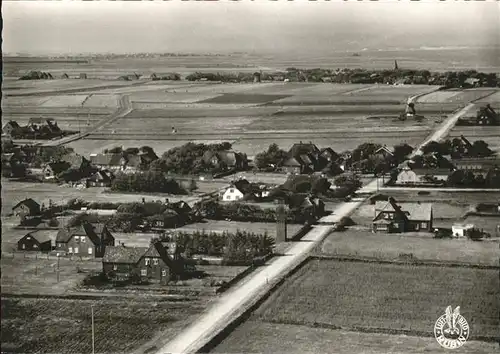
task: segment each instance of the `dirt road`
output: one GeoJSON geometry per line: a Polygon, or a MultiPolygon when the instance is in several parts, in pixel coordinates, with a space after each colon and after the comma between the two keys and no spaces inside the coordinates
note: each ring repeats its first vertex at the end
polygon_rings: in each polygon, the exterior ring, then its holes
{"type": "Polygon", "coordinates": [[[117,120],[129,114],[132,110],[132,106],[128,95],[122,95],[119,100],[119,104],[120,106],[117,111],[103,119],[96,124],[92,127],[82,133],[71,135],[67,137],[61,139],[48,141],[40,145],[42,146],[60,146],[83,138],[87,136],[92,133],[94,133],[101,129],[105,126],[111,124],[117,120]]]}

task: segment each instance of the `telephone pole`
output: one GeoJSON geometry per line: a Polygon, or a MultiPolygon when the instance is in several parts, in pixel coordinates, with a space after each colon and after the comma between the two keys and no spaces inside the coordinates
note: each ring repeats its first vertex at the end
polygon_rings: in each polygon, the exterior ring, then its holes
{"type": "Polygon", "coordinates": [[[91,315],[92,333],[92,354],[95,354],[95,339],[94,322],[94,309],[92,304],[91,307],[91,315]]]}

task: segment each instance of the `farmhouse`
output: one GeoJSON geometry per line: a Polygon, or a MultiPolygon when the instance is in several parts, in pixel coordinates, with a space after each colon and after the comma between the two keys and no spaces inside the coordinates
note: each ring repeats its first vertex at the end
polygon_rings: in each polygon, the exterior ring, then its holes
{"type": "Polygon", "coordinates": [[[396,184],[415,184],[434,183],[440,181],[446,181],[449,175],[452,171],[448,169],[439,168],[433,169],[417,169],[403,168],[401,172],[397,176],[396,184]]]}
{"type": "Polygon", "coordinates": [[[484,158],[475,158],[453,159],[452,162],[454,166],[455,166],[457,170],[466,170],[476,172],[484,172],[488,171],[493,168],[500,168],[500,158],[496,157],[486,157],[484,158]]]}
{"type": "Polygon", "coordinates": [[[109,280],[118,281],[145,281],[145,280],[159,283],[165,285],[172,279],[176,278],[183,274],[183,260],[175,243],[156,241],[148,248],[127,247],[123,245],[107,248],[102,260],[103,266],[103,272],[109,280]]]}
{"type": "Polygon", "coordinates": [[[65,155],[61,157],[60,161],[66,162],[70,164],[70,168],[78,170],[83,171],[87,170],[90,166],[90,161],[84,157],[78,154],[72,153],[65,155]]]}
{"type": "Polygon", "coordinates": [[[85,223],[80,226],[68,229],[60,229],[56,238],[56,250],[73,255],[89,257],[102,257],[107,246],[114,246],[115,241],[114,238],[106,227],[101,225],[95,224],[85,223]]]}
{"type": "Polygon", "coordinates": [[[92,187],[107,187],[111,186],[111,183],[114,176],[111,172],[112,171],[104,170],[100,170],[91,175],[87,180],[87,186],[92,187]]]}
{"type": "Polygon", "coordinates": [[[220,151],[216,152],[208,151],[204,153],[203,158],[204,162],[216,166],[221,167],[225,167],[231,170],[245,170],[248,166],[247,155],[233,151],[220,151]]]}
{"type": "Polygon", "coordinates": [[[235,186],[233,185],[226,189],[222,196],[222,201],[229,201],[227,202],[241,200],[244,198],[244,193],[235,186]]]}
{"type": "Polygon", "coordinates": [[[41,211],[40,206],[37,202],[30,198],[28,198],[16,204],[12,209],[15,216],[19,217],[22,221],[30,217],[35,217],[39,216],[41,211]]]}
{"type": "Polygon", "coordinates": [[[21,129],[20,125],[15,121],[9,120],[2,128],[2,133],[6,135],[11,136],[13,132],[19,132],[21,129]]]}
{"type": "Polygon", "coordinates": [[[432,204],[426,203],[402,203],[398,205],[394,199],[391,196],[388,201],[377,201],[375,205],[375,214],[372,225],[373,232],[404,232],[415,231],[430,232],[432,229],[433,214],[432,216],[432,204]]]}
{"type": "Polygon", "coordinates": [[[52,250],[52,234],[55,232],[51,230],[38,230],[40,231],[31,232],[22,237],[18,242],[18,251],[35,251],[48,252],[52,250]]]}
{"type": "Polygon", "coordinates": [[[385,145],[384,145],[374,152],[374,156],[378,157],[383,160],[389,160],[393,158],[394,156],[394,149],[393,147],[389,147],[385,145]]]}
{"type": "Polygon", "coordinates": [[[47,164],[43,167],[43,173],[44,179],[52,179],[56,178],[59,174],[69,169],[72,166],[67,162],[63,161],[59,161],[57,162],[51,162],[47,164]]]}

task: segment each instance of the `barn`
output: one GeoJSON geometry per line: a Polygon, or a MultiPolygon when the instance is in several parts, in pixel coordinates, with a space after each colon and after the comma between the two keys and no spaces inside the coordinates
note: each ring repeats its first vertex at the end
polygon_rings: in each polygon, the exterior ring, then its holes
{"type": "Polygon", "coordinates": [[[33,251],[50,252],[52,249],[52,234],[55,232],[52,230],[38,230],[40,231],[31,232],[22,237],[18,242],[18,251],[33,251]]]}

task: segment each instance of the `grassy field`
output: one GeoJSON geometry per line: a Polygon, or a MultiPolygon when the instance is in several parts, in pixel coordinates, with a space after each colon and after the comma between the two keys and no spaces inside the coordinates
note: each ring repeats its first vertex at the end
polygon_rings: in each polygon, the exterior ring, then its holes
{"type": "Polygon", "coordinates": [[[178,302],[134,300],[113,299],[99,300],[29,299],[10,297],[6,298],[2,297],[1,341],[3,350],[13,353],[27,353],[54,352],[77,353],[92,352],[90,305],[94,306],[95,340],[95,353],[119,353],[129,352],[153,338],[160,330],[164,339],[172,338],[203,309],[203,301],[178,302]]]}
{"type": "MultiPolygon", "coordinates": [[[[17,254],[2,255],[1,263],[2,271],[1,277],[2,293],[29,294],[62,294],[75,289],[90,271],[102,270],[102,263],[97,261],[82,261],[75,259],[60,258],[59,265],[59,279],[57,274],[58,260],[53,256],[48,258],[40,254],[35,258],[25,258],[23,253],[15,253],[17,254]]],[[[9,251],[4,248],[4,252],[9,251]]]]}
{"type": "MultiPolygon", "coordinates": [[[[357,353],[370,354],[441,354],[445,351],[434,338],[408,336],[404,335],[391,335],[379,333],[369,333],[353,332],[323,328],[314,328],[309,326],[264,322],[256,320],[249,320],[239,326],[211,352],[218,353],[286,353],[293,354],[318,353],[353,354],[357,353]]],[[[474,341],[469,340],[462,348],[454,349],[454,353],[467,354],[465,353],[488,354],[496,352],[500,349],[499,344],[474,341]]]]}
{"type": "Polygon", "coordinates": [[[461,307],[461,313],[468,321],[472,329],[470,339],[485,336],[498,337],[500,326],[498,315],[500,308],[500,288],[498,270],[383,264],[374,264],[358,262],[342,262],[331,260],[312,260],[294,275],[255,312],[255,317],[270,322],[313,325],[317,323],[345,329],[354,328],[366,331],[378,329],[391,333],[402,331],[409,333],[425,332],[431,335],[434,322],[449,304],[461,307]]]}
{"type": "Polygon", "coordinates": [[[441,261],[498,266],[500,259],[500,245],[498,240],[494,241],[475,242],[465,239],[437,239],[414,235],[410,236],[398,234],[374,234],[369,231],[360,231],[351,230],[343,232],[334,232],[327,237],[321,246],[319,254],[340,256],[367,257],[385,260],[397,260],[401,254],[412,254],[416,259],[426,261],[441,261]]]}

